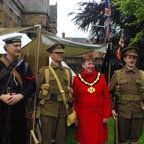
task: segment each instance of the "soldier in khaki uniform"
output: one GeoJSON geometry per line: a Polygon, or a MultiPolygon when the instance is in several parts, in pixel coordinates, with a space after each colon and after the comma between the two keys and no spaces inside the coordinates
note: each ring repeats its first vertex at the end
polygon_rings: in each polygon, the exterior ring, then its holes
{"type": "MultiPolygon", "coordinates": [[[[37,113],[40,113],[40,117],[42,128],[41,126],[42,138],[42,144],[51,144],[53,139],[55,143],[56,144],[66,144],[67,128],[67,115],[65,106],[59,89],[55,78],[51,71],[49,69],[49,73],[46,74],[50,76],[48,81],[50,82],[46,83],[45,70],[46,69],[50,67],[45,67],[41,69],[38,77],[37,92],[39,96],[38,101],[38,109],[39,109],[37,113]]],[[[67,68],[62,66],[61,61],[63,60],[64,56],[64,45],[60,44],[61,43],[56,43],[46,50],[50,53],[50,56],[52,59],[51,67],[53,68],[60,81],[65,92],[66,100],[69,105],[72,105],[71,90],[72,75],[70,69],[67,68]],[[70,75],[70,79],[67,77],[66,70],[67,69],[68,70],[70,75]],[[68,81],[70,80],[70,88],[68,85],[68,81]]]]}
{"type": "Polygon", "coordinates": [[[125,66],[123,69],[115,71],[112,77],[111,81],[109,85],[109,90],[111,94],[115,93],[112,98],[112,114],[113,118],[118,120],[118,134],[119,144],[138,144],[139,139],[142,134],[143,126],[144,111],[142,108],[144,100],[143,91],[144,93],[144,87],[142,86],[143,82],[143,72],[138,69],[137,70],[136,64],[139,51],[139,48],[132,46],[133,47],[128,47],[123,49],[122,52],[125,64],[125,66]]]}

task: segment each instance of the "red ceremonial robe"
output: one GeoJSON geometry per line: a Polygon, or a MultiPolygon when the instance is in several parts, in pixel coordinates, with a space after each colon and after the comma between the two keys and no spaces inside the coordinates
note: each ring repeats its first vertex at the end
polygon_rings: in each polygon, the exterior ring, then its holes
{"type": "MultiPolygon", "coordinates": [[[[102,144],[108,139],[107,130],[107,124],[103,124],[103,118],[108,118],[111,116],[111,112],[110,99],[108,88],[105,78],[103,74],[102,75],[101,73],[100,78],[96,84],[92,86],[95,88],[95,92],[92,93],[88,92],[88,88],[91,87],[85,84],[80,80],[78,76],[75,76],[74,79],[73,83],[73,87],[74,93],[73,91],[74,108],[76,112],[77,120],[79,120],[79,125],[77,126],[76,133],[76,137],[79,143],[82,144],[102,144]]],[[[90,83],[92,83],[96,78],[98,74],[96,71],[93,72],[89,74],[84,73],[84,71],[82,71],[81,75],[84,80],[90,83]]]]}

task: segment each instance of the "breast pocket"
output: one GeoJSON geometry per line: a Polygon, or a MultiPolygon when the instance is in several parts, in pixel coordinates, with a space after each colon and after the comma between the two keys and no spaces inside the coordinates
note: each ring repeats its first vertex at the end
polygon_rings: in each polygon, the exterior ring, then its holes
{"type": "Polygon", "coordinates": [[[55,90],[56,92],[56,90],[58,86],[55,78],[51,76],[49,79],[50,91],[52,94],[55,90]]]}
{"type": "Polygon", "coordinates": [[[128,87],[128,80],[126,79],[121,79],[120,82],[120,88],[121,86],[120,90],[121,88],[121,93],[126,93],[128,90],[129,92],[128,87]]]}
{"type": "Polygon", "coordinates": [[[136,83],[139,87],[140,85],[141,87],[142,83],[140,79],[136,79],[136,83]]]}
{"type": "Polygon", "coordinates": [[[56,80],[54,77],[50,77],[49,79],[49,83],[53,84],[56,80]]]}
{"type": "Polygon", "coordinates": [[[142,82],[141,79],[136,79],[136,86],[138,93],[141,93],[144,98],[144,86],[142,86],[142,82]]]}

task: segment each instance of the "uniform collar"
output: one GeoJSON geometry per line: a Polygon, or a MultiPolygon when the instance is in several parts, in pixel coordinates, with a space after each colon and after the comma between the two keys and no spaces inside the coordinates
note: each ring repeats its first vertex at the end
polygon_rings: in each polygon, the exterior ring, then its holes
{"type": "Polygon", "coordinates": [[[138,70],[136,66],[134,69],[129,69],[129,68],[125,66],[125,68],[124,66],[125,71],[130,72],[131,71],[135,73],[136,73],[137,69],[138,70]]]}
{"type": "Polygon", "coordinates": [[[59,68],[63,69],[63,67],[61,63],[57,66],[52,62],[51,65],[52,68],[59,68]]]}
{"type": "Polygon", "coordinates": [[[9,63],[10,65],[10,63],[9,59],[8,59],[6,54],[5,53],[4,57],[9,63]]]}

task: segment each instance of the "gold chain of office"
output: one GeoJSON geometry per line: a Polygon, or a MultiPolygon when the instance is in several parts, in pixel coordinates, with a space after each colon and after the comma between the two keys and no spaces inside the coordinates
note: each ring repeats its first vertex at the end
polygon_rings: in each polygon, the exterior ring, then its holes
{"type": "Polygon", "coordinates": [[[99,81],[100,77],[100,72],[98,72],[96,79],[91,83],[88,82],[84,79],[83,78],[80,73],[79,75],[78,73],[78,76],[81,82],[85,84],[86,85],[91,86],[86,90],[90,93],[91,93],[95,92],[95,88],[92,86],[94,85],[99,81]]]}

